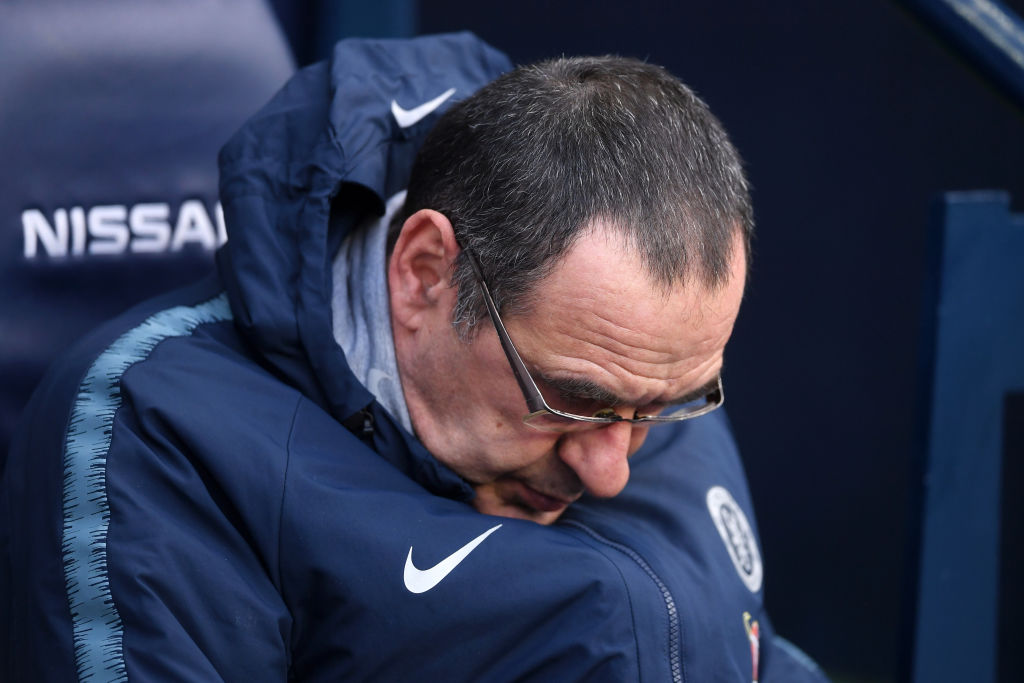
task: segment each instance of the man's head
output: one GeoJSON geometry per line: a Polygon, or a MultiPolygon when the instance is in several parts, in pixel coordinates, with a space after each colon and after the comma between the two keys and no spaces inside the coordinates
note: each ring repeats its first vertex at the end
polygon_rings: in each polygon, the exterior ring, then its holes
{"type": "Polygon", "coordinates": [[[649,412],[715,382],[742,293],[752,226],[748,192],[739,159],[721,127],[700,100],[664,70],[632,60],[607,57],[556,60],[512,71],[448,111],[429,135],[414,167],[405,207],[395,230],[388,275],[399,369],[415,430],[431,452],[476,486],[478,510],[550,522],[584,489],[598,496],[616,495],[628,478],[627,456],[638,448],[648,428],[621,422],[588,432],[561,434],[534,430],[522,424],[525,403],[487,315],[478,278],[466,252],[473,252],[512,338],[550,406],[576,412],[611,408],[629,418],[639,408],[649,412]]]}

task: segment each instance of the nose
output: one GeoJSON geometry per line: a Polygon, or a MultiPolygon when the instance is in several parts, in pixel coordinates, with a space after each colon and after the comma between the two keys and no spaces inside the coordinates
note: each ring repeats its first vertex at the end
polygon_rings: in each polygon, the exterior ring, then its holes
{"type": "Polygon", "coordinates": [[[626,485],[629,475],[628,457],[633,439],[633,428],[631,424],[624,422],[610,424],[604,428],[565,434],[560,442],[557,454],[576,474],[589,494],[599,497],[611,497],[617,495],[626,485]]]}

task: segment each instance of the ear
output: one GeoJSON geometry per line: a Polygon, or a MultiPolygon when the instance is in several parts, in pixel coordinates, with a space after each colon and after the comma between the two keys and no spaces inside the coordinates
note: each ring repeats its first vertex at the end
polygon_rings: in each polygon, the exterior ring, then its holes
{"type": "Polygon", "coordinates": [[[451,275],[459,249],[450,221],[440,212],[423,208],[408,218],[403,225],[389,260],[387,273],[392,314],[395,324],[414,331],[424,324],[423,315],[441,313],[448,317],[455,300],[455,291],[450,285],[451,275]]]}

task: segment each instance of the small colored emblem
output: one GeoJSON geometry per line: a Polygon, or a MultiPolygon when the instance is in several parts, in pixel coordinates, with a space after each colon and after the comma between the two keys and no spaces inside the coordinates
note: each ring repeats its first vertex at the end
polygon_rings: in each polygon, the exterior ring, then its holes
{"type": "Polygon", "coordinates": [[[752,661],[752,683],[758,683],[759,655],[759,642],[760,638],[758,621],[752,621],[751,616],[749,612],[744,612],[743,615],[744,626],[750,645],[752,661]]]}

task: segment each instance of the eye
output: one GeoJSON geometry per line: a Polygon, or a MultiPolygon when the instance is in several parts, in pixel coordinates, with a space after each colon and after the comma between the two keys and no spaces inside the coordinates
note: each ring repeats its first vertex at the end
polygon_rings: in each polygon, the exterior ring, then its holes
{"type": "Polygon", "coordinates": [[[611,408],[605,408],[600,410],[599,410],[593,414],[593,417],[602,418],[612,418],[618,416],[615,410],[611,408]]]}
{"type": "Polygon", "coordinates": [[[563,387],[554,387],[547,381],[543,379],[534,379],[546,400],[553,408],[577,415],[583,415],[598,416],[594,414],[606,408],[608,404],[601,404],[596,401],[585,398],[573,393],[571,388],[567,389],[563,387]]]}
{"type": "Polygon", "coordinates": [[[653,403],[636,409],[634,416],[634,418],[647,417],[653,417],[657,416],[664,411],[667,406],[663,403],[653,403]]]}

